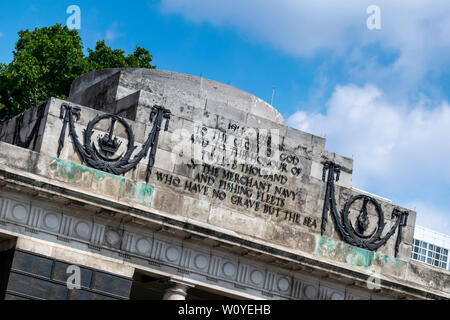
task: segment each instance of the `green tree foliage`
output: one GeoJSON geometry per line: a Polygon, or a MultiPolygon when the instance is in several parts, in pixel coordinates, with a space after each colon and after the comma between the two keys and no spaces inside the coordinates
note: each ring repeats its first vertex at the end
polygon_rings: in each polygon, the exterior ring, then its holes
{"type": "Polygon", "coordinates": [[[95,50],[88,49],[88,56],[84,56],[81,38],[76,30],[70,30],[65,26],[58,24],[50,27],[38,28],[32,31],[26,30],[19,32],[19,39],[16,44],[12,62],[8,64],[0,64],[0,122],[24,111],[51,97],[66,98],[69,93],[71,83],[74,79],[87,72],[100,69],[121,67],[140,68],[156,68],[151,65],[152,57],[148,50],[137,46],[133,54],[125,55],[125,51],[118,49],[114,50],[106,45],[104,41],[98,41],[95,50]]]}

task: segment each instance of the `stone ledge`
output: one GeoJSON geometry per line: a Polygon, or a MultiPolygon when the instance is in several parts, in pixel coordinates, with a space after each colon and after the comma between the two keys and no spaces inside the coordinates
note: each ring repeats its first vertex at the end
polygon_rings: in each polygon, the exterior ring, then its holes
{"type": "MultiPolygon", "coordinates": [[[[145,213],[138,209],[131,207],[127,207],[116,203],[109,206],[119,209],[120,211],[134,213],[142,216],[154,221],[159,221],[171,226],[190,232],[194,232],[201,235],[221,241],[225,241],[232,244],[261,252],[297,263],[309,265],[313,266],[319,270],[326,270],[357,280],[364,281],[368,278],[366,274],[352,269],[345,268],[322,261],[279,249],[273,247],[226,234],[222,234],[214,230],[175,220],[148,212],[145,213]]],[[[36,187],[40,189],[58,193],[77,198],[81,200],[86,200],[92,203],[97,203],[100,205],[110,203],[108,200],[96,198],[92,196],[84,195],[72,190],[64,189],[45,183],[40,182],[30,178],[22,177],[0,170],[0,176],[4,179],[16,181],[20,183],[36,187]]],[[[389,280],[382,280],[381,285],[385,287],[392,288],[392,290],[407,292],[416,296],[433,299],[438,299],[441,297],[434,293],[405,284],[400,281],[393,282],[389,280]]]]}

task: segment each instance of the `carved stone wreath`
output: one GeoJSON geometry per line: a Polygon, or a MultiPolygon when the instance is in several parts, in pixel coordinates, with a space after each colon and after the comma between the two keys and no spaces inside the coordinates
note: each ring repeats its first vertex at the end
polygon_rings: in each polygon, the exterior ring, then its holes
{"type": "Polygon", "coordinates": [[[61,106],[60,118],[64,121],[59,140],[57,155],[59,157],[64,145],[65,133],[68,125],[74,148],[80,157],[82,162],[93,168],[117,175],[121,175],[135,168],[142,159],[145,158],[150,150],[150,154],[146,174],[146,182],[148,183],[155,160],[157,146],[162,122],[165,118],[166,121],[164,130],[167,131],[171,113],[163,107],[155,105],[152,109],[150,116],[150,121],[154,123],[151,131],[140,151],[131,160],[131,157],[137,146],[134,145],[134,134],[132,129],[128,123],[122,118],[116,115],[108,114],[97,115],[94,119],[89,122],[83,133],[83,145],[80,141],[75,129],[75,121],[79,121],[81,109],[65,104],[61,106]],[[119,149],[121,143],[114,134],[115,123],[120,123],[125,129],[128,142],[126,151],[123,154],[113,157],[119,149]],[[108,133],[107,133],[97,139],[99,150],[92,141],[95,126],[101,121],[107,119],[111,120],[108,133]]]}
{"type": "Polygon", "coordinates": [[[323,170],[323,182],[328,172],[326,192],[322,216],[322,220],[321,231],[322,235],[325,233],[328,216],[328,212],[331,212],[336,227],[342,239],[349,244],[373,251],[384,245],[395,232],[398,227],[398,233],[395,248],[395,257],[397,257],[401,240],[402,228],[406,226],[409,213],[406,211],[402,211],[394,207],[392,214],[392,219],[396,219],[394,224],[386,234],[382,236],[385,226],[383,211],[379,203],[375,198],[365,195],[359,195],[351,197],[345,204],[340,216],[336,204],[334,182],[339,181],[340,171],[340,166],[329,161],[324,163],[323,170]],[[367,207],[369,203],[373,205],[378,216],[378,223],[373,232],[368,235],[363,234],[367,231],[369,223],[369,216],[367,211],[367,207]],[[349,220],[350,209],[358,200],[362,200],[363,202],[360,212],[356,222],[356,229],[349,220]]]}

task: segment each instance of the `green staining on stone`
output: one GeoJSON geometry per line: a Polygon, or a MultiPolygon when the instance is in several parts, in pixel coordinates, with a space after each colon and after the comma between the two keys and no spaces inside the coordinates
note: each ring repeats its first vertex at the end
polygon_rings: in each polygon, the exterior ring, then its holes
{"type": "Polygon", "coordinates": [[[122,185],[125,183],[126,179],[125,177],[121,176],[114,175],[109,173],[94,169],[93,168],[94,174],[94,179],[96,179],[98,181],[102,181],[106,179],[107,178],[115,180],[117,180],[121,183],[119,184],[122,185]]]}
{"type": "Polygon", "coordinates": [[[152,198],[153,193],[153,189],[152,187],[140,182],[134,182],[133,185],[133,190],[135,202],[142,204],[146,206],[150,206],[152,198]]]}
{"type": "Polygon", "coordinates": [[[54,158],[51,162],[49,167],[52,172],[53,170],[53,178],[72,184],[82,184],[80,185],[86,184],[87,180],[90,175],[95,169],[90,168],[67,161],[56,158],[54,158]]]}
{"type": "Polygon", "coordinates": [[[331,239],[324,237],[319,237],[316,248],[316,254],[325,255],[327,255],[336,251],[337,243],[337,242],[331,239]],[[322,252],[326,250],[326,254],[325,252],[322,252]]]}
{"type": "Polygon", "coordinates": [[[353,266],[367,268],[371,265],[373,258],[374,254],[372,251],[366,250],[361,248],[348,245],[346,245],[344,250],[345,252],[344,257],[345,255],[346,263],[347,263],[353,266]]]}
{"type": "Polygon", "coordinates": [[[403,267],[405,263],[405,261],[399,259],[394,257],[387,256],[382,254],[376,253],[375,256],[373,263],[374,264],[385,267],[388,267],[392,269],[397,269],[403,267]]]}
{"type": "Polygon", "coordinates": [[[53,158],[50,163],[49,168],[53,179],[65,182],[74,185],[105,197],[114,197],[120,199],[124,199],[128,202],[132,202],[144,205],[149,207],[152,202],[153,188],[145,183],[133,181],[122,176],[118,176],[68,161],[57,158],[53,158]]]}
{"type": "Polygon", "coordinates": [[[372,266],[378,266],[384,269],[398,269],[404,266],[404,261],[368,250],[354,246],[322,236],[317,238],[315,253],[317,255],[329,258],[357,267],[367,269],[372,266]]]}

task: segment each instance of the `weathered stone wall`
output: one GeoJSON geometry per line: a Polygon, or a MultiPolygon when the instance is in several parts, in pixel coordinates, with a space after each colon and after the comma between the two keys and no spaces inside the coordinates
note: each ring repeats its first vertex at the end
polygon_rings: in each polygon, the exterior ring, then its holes
{"type": "MultiPolygon", "coordinates": [[[[285,126],[283,118],[272,106],[245,92],[210,80],[164,71],[133,69],[109,69],[84,75],[73,83],[70,96],[67,101],[52,98],[46,103],[43,129],[39,130],[36,146],[25,146],[38,152],[1,144],[0,165],[27,172],[53,184],[137,210],[142,217],[146,212],[180,221],[249,242],[327,263],[404,284],[411,283],[449,293],[448,283],[440,278],[426,283],[416,277],[422,272],[420,267],[411,265],[410,258],[415,222],[415,212],[401,208],[409,212],[407,224],[403,229],[398,256],[394,257],[397,232],[375,252],[349,245],[342,240],[330,214],[325,233],[321,235],[322,211],[327,186],[323,176],[323,164],[329,160],[341,166],[340,178],[335,185],[336,207],[341,211],[349,198],[360,193],[351,188],[353,160],[325,150],[325,139],[285,126]],[[133,130],[135,149],[131,158],[140,152],[155,124],[149,119],[154,104],[162,105],[172,112],[167,131],[161,131],[155,161],[149,183],[144,183],[149,157],[144,158],[135,169],[119,176],[91,168],[82,162],[67,128],[61,153],[58,158],[58,142],[64,122],[61,118],[61,105],[68,105],[80,108],[80,119],[74,119],[74,126],[81,143],[89,122],[105,111],[124,117],[133,130]]],[[[382,208],[386,225],[382,235],[386,235],[397,219],[391,215],[396,205],[382,199],[377,199],[382,208]]],[[[117,123],[114,133],[121,143],[116,155],[125,154],[129,137],[124,128],[117,123]]],[[[16,119],[0,127],[0,141],[12,143],[11,134],[15,129],[16,119]]],[[[92,141],[108,133],[110,122],[105,120],[98,123],[94,130],[92,141]]],[[[367,233],[375,231],[378,218],[374,208],[368,206],[369,222],[367,233]]],[[[350,210],[350,221],[356,221],[363,201],[359,199],[350,210]]],[[[24,122],[32,129],[33,125],[33,109],[24,115],[24,122]]]]}
{"type": "MultiPolygon", "coordinates": [[[[36,293],[33,286],[18,286],[16,277],[12,279],[10,291],[18,293],[13,297],[52,298],[57,290],[66,296],[61,298],[87,298],[90,293],[97,298],[116,296],[113,291],[91,286],[86,283],[81,293],[67,291],[64,285],[64,278],[61,270],[62,266],[75,265],[83,268],[82,277],[91,277],[91,271],[114,274],[121,278],[130,278],[135,268],[226,292],[233,292],[242,298],[275,299],[352,299],[434,298],[439,297],[439,290],[443,288],[440,282],[430,283],[425,292],[419,288],[408,288],[403,281],[374,274],[380,285],[379,289],[369,290],[364,277],[361,283],[361,268],[341,268],[327,264],[319,257],[308,258],[304,255],[297,255],[279,250],[275,247],[265,249],[228,234],[217,232],[206,234],[204,229],[188,227],[186,222],[162,219],[164,226],[149,222],[159,215],[145,217],[145,211],[140,212],[133,207],[124,208],[115,204],[112,210],[98,209],[108,207],[108,202],[79,193],[72,189],[45,185],[39,178],[33,183],[40,188],[25,188],[25,180],[20,181],[22,186],[7,184],[2,187],[0,193],[0,233],[18,237],[16,249],[21,251],[40,256],[38,264],[42,266],[37,272],[29,272],[34,263],[24,265],[26,274],[33,274],[42,281],[38,281],[39,289],[36,293]],[[56,280],[47,267],[56,263],[60,269],[56,280]],[[176,229],[166,228],[174,225],[176,229]]],[[[418,264],[415,273],[427,272],[423,265],[418,264]]],[[[443,274],[435,279],[445,279],[443,274]]]]}
{"type": "MultiPolygon", "coordinates": [[[[304,246],[297,233],[319,233],[325,188],[322,179],[322,163],[330,159],[342,167],[336,193],[340,209],[354,193],[351,189],[352,160],[325,150],[325,139],[285,126],[281,116],[275,109],[259,99],[238,89],[205,79],[169,72],[141,69],[120,71],[116,70],[102,71],[101,78],[106,77],[99,83],[94,73],[84,75],[74,82],[69,100],[95,108],[99,102],[98,96],[91,92],[104,92],[97,87],[108,88],[108,98],[103,101],[108,108],[135,121],[136,141],[142,143],[150,131],[149,115],[153,104],[160,104],[169,108],[172,114],[168,132],[161,133],[154,171],[150,185],[155,186],[153,208],[173,214],[175,207],[178,214],[293,248],[304,246]],[[274,161],[273,174],[283,176],[284,181],[275,182],[268,178],[261,178],[254,174],[258,168],[265,167],[254,161],[259,155],[262,162],[274,161]],[[256,130],[262,131],[259,143],[255,143],[256,137],[250,137],[249,159],[242,159],[233,169],[233,151],[244,155],[245,138],[256,130]],[[261,186],[251,188],[252,197],[247,197],[243,189],[236,179],[248,180],[247,176],[261,186]],[[272,137],[271,147],[274,154],[270,157],[261,156],[266,151],[268,134],[272,137]],[[201,164],[195,167],[189,166],[191,157],[201,164]],[[220,165],[220,157],[226,155],[226,165],[220,165]],[[226,138],[228,150],[220,152],[226,138]],[[210,167],[202,166],[204,162],[211,163],[210,167]],[[239,146],[234,149],[234,138],[239,146]],[[208,153],[215,153],[215,158],[210,157],[208,153]]],[[[409,259],[416,213],[411,212],[408,221],[408,226],[404,228],[399,258],[409,259]]],[[[391,203],[381,201],[387,222],[385,234],[392,224],[391,214],[394,207],[391,203]]],[[[379,252],[393,257],[394,236],[379,252]]],[[[146,164],[144,160],[132,178],[142,182],[146,164]]],[[[330,222],[325,235],[336,240],[340,239],[330,222]]],[[[83,124],[83,113],[79,124],[83,124]]],[[[370,223],[376,223],[376,218],[370,223]]]]}

